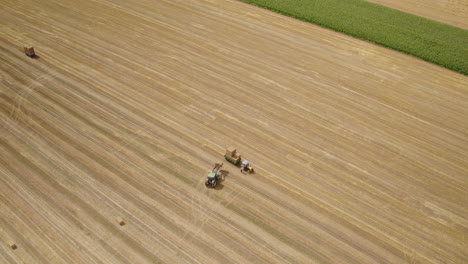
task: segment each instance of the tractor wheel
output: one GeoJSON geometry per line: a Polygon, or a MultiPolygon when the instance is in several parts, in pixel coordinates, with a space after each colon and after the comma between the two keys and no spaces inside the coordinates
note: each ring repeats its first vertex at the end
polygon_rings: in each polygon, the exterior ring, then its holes
{"type": "Polygon", "coordinates": [[[217,182],[213,182],[212,187],[215,188],[217,184],[217,182]]]}

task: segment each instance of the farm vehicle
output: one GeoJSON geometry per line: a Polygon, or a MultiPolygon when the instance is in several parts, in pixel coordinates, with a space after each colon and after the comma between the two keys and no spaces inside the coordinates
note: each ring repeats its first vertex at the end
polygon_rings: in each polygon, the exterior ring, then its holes
{"type": "Polygon", "coordinates": [[[219,173],[220,168],[223,166],[223,163],[215,163],[215,165],[211,172],[210,173],[209,172],[205,181],[205,186],[210,188],[214,188],[217,186],[219,179],[220,181],[221,176],[219,173]]]}
{"type": "Polygon", "coordinates": [[[226,153],[224,156],[226,160],[233,164],[237,166],[240,164],[240,171],[242,172],[246,171],[249,173],[253,173],[254,171],[253,167],[250,164],[248,160],[242,160],[241,155],[238,153],[237,152],[235,148],[229,147],[231,148],[227,148],[226,153]]]}

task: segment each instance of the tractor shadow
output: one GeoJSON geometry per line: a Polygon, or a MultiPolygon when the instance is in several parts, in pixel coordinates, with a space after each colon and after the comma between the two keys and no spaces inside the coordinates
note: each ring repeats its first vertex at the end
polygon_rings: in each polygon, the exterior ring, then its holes
{"type": "Polygon", "coordinates": [[[219,172],[220,178],[223,182],[228,175],[229,177],[229,171],[225,170],[219,170],[219,172]]]}
{"type": "Polygon", "coordinates": [[[215,188],[213,189],[217,190],[221,190],[225,187],[224,186],[222,183],[226,178],[229,174],[229,171],[225,170],[219,170],[219,180],[215,188]]]}
{"type": "Polygon", "coordinates": [[[215,188],[214,186],[214,190],[222,190],[224,187],[224,185],[219,181],[216,186],[215,188]]]}
{"type": "Polygon", "coordinates": [[[256,174],[255,169],[251,169],[253,170],[250,172],[247,173],[249,174],[256,174]]]}

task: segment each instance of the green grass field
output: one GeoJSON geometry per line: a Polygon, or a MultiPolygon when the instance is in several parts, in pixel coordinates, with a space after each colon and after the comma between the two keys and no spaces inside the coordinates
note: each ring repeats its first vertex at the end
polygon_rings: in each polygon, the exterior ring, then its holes
{"type": "Polygon", "coordinates": [[[468,30],[466,30],[393,9],[361,0],[240,0],[299,19],[316,24],[362,39],[421,58],[427,61],[435,63],[455,71],[468,75],[468,30]]]}

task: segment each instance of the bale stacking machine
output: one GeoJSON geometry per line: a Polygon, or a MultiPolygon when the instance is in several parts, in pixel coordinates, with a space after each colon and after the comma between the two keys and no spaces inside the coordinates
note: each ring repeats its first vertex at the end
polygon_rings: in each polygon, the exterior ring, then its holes
{"type": "Polygon", "coordinates": [[[241,172],[246,171],[250,173],[253,173],[254,171],[253,167],[250,164],[248,160],[242,160],[241,155],[238,153],[237,152],[235,148],[230,147],[226,149],[226,153],[224,156],[225,159],[233,164],[237,166],[240,162],[240,170],[241,172]]]}

